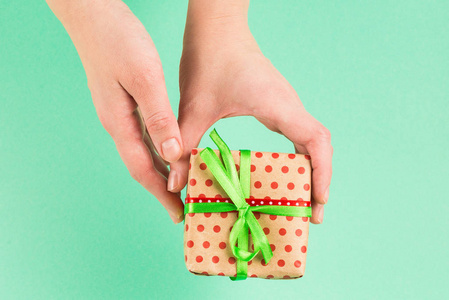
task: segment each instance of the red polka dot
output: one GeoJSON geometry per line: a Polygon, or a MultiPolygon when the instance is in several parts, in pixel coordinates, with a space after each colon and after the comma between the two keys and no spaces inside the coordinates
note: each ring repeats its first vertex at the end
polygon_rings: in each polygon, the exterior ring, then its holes
{"type": "Polygon", "coordinates": [[[227,212],[221,212],[220,215],[222,218],[227,218],[228,214],[227,212]]]}
{"type": "Polygon", "coordinates": [[[285,228],[281,228],[279,231],[279,234],[283,236],[287,233],[286,229],[285,228]]]}
{"type": "Polygon", "coordinates": [[[255,274],[253,274],[249,277],[257,278],[257,275],[255,274]]]}
{"type": "Polygon", "coordinates": [[[271,215],[268,217],[272,220],[276,220],[277,218],[277,216],[275,215],[271,215]]]}
{"type": "Polygon", "coordinates": [[[251,195],[250,196],[249,198],[251,199],[255,199],[255,197],[251,195]]]}
{"type": "Polygon", "coordinates": [[[270,231],[269,228],[265,227],[264,229],[263,227],[263,230],[266,236],[267,235],[271,232],[270,231]]]}
{"type": "Polygon", "coordinates": [[[210,243],[208,241],[204,241],[206,242],[203,242],[203,247],[207,249],[208,248],[210,247],[210,243]]]}
{"type": "Polygon", "coordinates": [[[230,228],[230,231],[232,231],[233,227],[232,225],[230,228]]]}
{"type": "Polygon", "coordinates": [[[267,266],[267,264],[263,258],[261,261],[261,265],[263,266],[267,266]]]}
{"type": "Polygon", "coordinates": [[[272,157],[276,159],[277,158],[279,157],[279,154],[277,153],[272,153],[272,157]]]}
{"type": "Polygon", "coordinates": [[[301,252],[304,253],[306,253],[307,249],[307,247],[306,246],[302,246],[301,248],[301,252]]]}
{"type": "Polygon", "coordinates": [[[256,219],[259,219],[260,217],[260,213],[258,212],[254,212],[254,215],[256,219]]]}
{"type": "Polygon", "coordinates": [[[196,262],[200,263],[201,262],[203,261],[203,257],[201,256],[197,256],[196,258],[196,262]]]}
{"type": "Polygon", "coordinates": [[[288,173],[289,169],[287,166],[283,166],[281,169],[282,172],[284,173],[288,173]]]}
{"type": "Polygon", "coordinates": [[[273,189],[277,189],[278,187],[278,183],[276,182],[272,182],[271,185],[272,190],[273,189]]]}
{"type": "Polygon", "coordinates": [[[204,213],[204,215],[207,219],[208,218],[211,216],[211,213],[204,213]]]}
{"type": "Polygon", "coordinates": [[[260,152],[256,152],[255,155],[257,158],[260,158],[264,155],[260,152]]]}
{"type": "Polygon", "coordinates": [[[187,263],[187,255],[185,255],[185,260],[187,263]]]}
{"type": "Polygon", "coordinates": [[[268,196],[267,196],[263,198],[266,200],[270,200],[272,198],[268,196]]]}
{"type": "Polygon", "coordinates": [[[199,167],[200,167],[201,170],[205,170],[207,167],[208,166],[204,163],[201,163],[199,167]]]}
{"type": "Polygon", "coordinates": [[[196,180],[192,178],[190,181],[190,185],[193,186],[197,185],[196,184],[196,180]]]}
{"type": "Polygon", "coordinates": [[[284,278],[282,279],[290,279],[292,278],[288,275],[286,275],[282,277],[284,278]]]}
{"type": "Polygon", "coordinates": [[[198,224],[197,229],[199,232],[203,232],[204,230],[204,226],[203,225],[199,225],[198,224]]]}
{"type": "Polygon", "coordinates": [[[285,261],[281,259],[280,261],[279,259],[277,263],[279,267],[283,267],[285,265],[285,261]]]}
{"type": "Polygon", "coordinates": [[[294,263],[294,265],[296,268],[300,268],[301,266],[301,262],[298,260],[297,259],[294,263]]]}
{"type": "Polygon", "coordinates": [[[215,198],[221,198],[223,197],[219,194],[215,195],[215,198]]]}
{"type": "Polygon", "coordinates": [[[251,265],[252,264],[252,260],[248,262],[248,265],[251,265]]]}
{"type": "Polygon", "coordinates": [[[198,198],[205,198],[206,197],[205,194],[200,194],[199,193],[198,198]]]}
{"type": "Polygon", "coordinates": [[[272,251],[275,251],[276,247],[274,244],[270,244],[270,247],[272,251]]]}
{"type": "Polygon", "coordinates": [[[185,231],[187,232],[189,228],[189,225],[187,223],[185,226],[185,231]]]}
{"type": "Polygon", "coordinates": [[[217,225],[213,227],[214,232],[218,233],[218,231],[219,233],[221,229],[220,226],[217,225]]]}
{"type": "Polygon", "coordinates": [[[196,149],[192,149],[191,155],[192,153],[192,155],[196,155],[198,152],[198,150],[196,149]]]}
{"type": "Polygon", "coordinates": [[[304,222],[308,222],[308,217],[302,217],[302,219],[304,222]]]}
{"type": "Polygon", "coordinates": [[[286,245],[285,248],[286,253],[287,252],[291,252],[292,250],[292,246],[290,245],[286,245]]]}
{"type": "Polygon", "coordinates": [[[312,158],[310,157],[312,156],[308,155],[303,156],[305,157],[305,159],[309,160],[312,158]]]}
{"type": "Polygon", "coordinates": [[[272,171],[272,166],[268,165],[265,167],[265,171],[269,173],[272,171]]]}
{"type": "Polygon", "coordinates": [[[295,187],[294,183],[291,182],[287,184],[287,188],[290,190],[293,190],[295,187]]]}
{"type": "Polygon", "coordinates": [[[267,277],[267,279],[271,279],[275,277],[272,275],[267,275],[266,279],[267,277]]]}
{"type": "Polygon", "coordinates": [[[292,159],[296,158],[296,155],[294,154],[288,154],[288,158],[292,159]]]}
{"type": "Polygon", "coordinates": [[[191,163],[189,163],[189,171],[191,168],[191,163]]]}
{"type": "Polygon", "coordinates": [[[231,264],[235,264],[236,261],[234,257],[230,257],[228,260],[229,263],[231,264]]]}
{"type": "Polygon", "coordinates": [[[194,242],[191,240],[190,239],[187,243],[187,247],[192,248],[194,246],[194,242]]]}
{"type": "Polygon", "coordinates": [[[304,201],[303,198],[302,199],[301,197],[296,200],[298,201],[304,201]]]}
{"type": "Polygon", "coordinates": [[[225,276],[225,274],[221,272],[216,275],[220,276],[225,276]]]}
{"type": "Polygon", "coordinates": [[[220,242],[219,247],[221,249],[225,249],[226,247],[226,243],[224,242],[220,242]]]}
{"type": "Polygon", "coordinates": [[[304,174],[305,172],[305,168],[303,167],[299,167],[298,170],[299,175],[300,174],[304,174]]]}
{"type": "Polygon", "coordinates": [[[303,186],[305,191],[309,191],[310,187],[310,185],[308,184],[304,184],[304,186],[303,186]]]}
{"type": "Polygon", "coordinates": [[[213,181],[211,179],[207,179],[205,182],[206,186],[210,187],[211,186],[213,185],[213,181]]]}
{"type": "Polygon", "coordinates": [[[188,216],[190,217],[194,217],[195,215],[195,213],[189,213],[188,216]]]}
{"type": "Polygon", "coordinates": [[[255,188],[261,188],[262,187],[262,183],[260,181],[256,181],[254,184],[255,188]]]}
{"type": "Polygon", "coordinates": [[[235,164],[236,170],[237,171],[239,171],[239,167],[240,169],[239,165],[235,164]]]}
{"type": "Polygon", "coordinates": [[[286,220],[288,221],[292,221],[293,219],[293,217],[291,216],[286,216],[286,220]]]}
{"type": "Polygon", "coordinates": [[[254,250],[254,244],[251,245],[251,250],[255,251],[254,250]]]}
{"type": "Polygon", "coordinates": [[[219,261],[219,257],[217,256],[213,256],[212,259],[213,264],[214,263],[218,263],[219,261]]]}
{"type": "Polygon", "coordinates": [[[296,236],[298,236],[298,237],[302,235],[302,230],[301,229],[297,229],[295,232],[296,236]]]}
{"type": "Polygon", "coordinates": [[[279,200],[288,200],[288,198],[287,197],[283,197],[279,200]]]}
{"type": "Polygon", "coordinates": [[[250,169],[252,173],[253,172],[257,169],[256,168],[255,165],[251,165],[250,169]]]}

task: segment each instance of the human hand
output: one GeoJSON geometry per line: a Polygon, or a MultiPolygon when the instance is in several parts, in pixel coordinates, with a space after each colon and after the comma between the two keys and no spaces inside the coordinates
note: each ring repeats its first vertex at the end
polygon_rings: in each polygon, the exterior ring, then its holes
{"type": "Polygon", "coordinates": [[[177,123],[168,99],[162,67],[157,51],[150,36],[142,25],[125,4],[120,1],[70,1],[48,0],[49,5],[64,25],[76,47],[86,72],[89,87],[98,116],[103,126],[113,139],[120,155],[132,177],[157,198],[166,209],[174,223],[183,221],[183,204],[178,193],[172,193],[166,190],[168,173],[167,162],[176,162],[182,154],[182,141],[177,123]]]}
{"type": "Polygon", "coordinates": [[[180,160],[172,165],[167,188],[176,193],[185,186],[187,179],[190,151],[197,146],[202,136],[213,123],[220,119],[235,116],[250,115],[255,117],[269,129],[284,135],[293,142],[297,153],[310,154],[313,169],[312,182],[312,223],[321,223],[323,219],[323,206],[328,200],[332,169],[331,163],[333,150],[330,141],[330,132],[306,111],[294,89],[261,52],[248,27],[246,15],[247,4],[239,0],[222,6],[221,1],[190,0],[189,9],[184,39],[184,47],[180,67],[180,90],[181,96],[178,121],[184,143],[184,152],[180,160]]]}

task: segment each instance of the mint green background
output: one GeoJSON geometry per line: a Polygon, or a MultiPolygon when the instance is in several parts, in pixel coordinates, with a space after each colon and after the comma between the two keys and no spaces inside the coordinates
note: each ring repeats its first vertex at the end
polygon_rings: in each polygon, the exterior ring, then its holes
{"type": "MultiPolygon", "coordinates": [[[[97,119],[80,61],[68,35],[43,1],[2,1],[0,9],[0,299],[228,299],[237,295],[247,299],[280,297],[304,299],[437,299],[448,298],[448,217],[449,79],[449,1],[253,1],[250,8],[250,26],[263,51],[294,86],[308,110],[331,130],[334,149],[334,174],[329,203],[326,207],[324,225],[311,227],[306,277],[291,281],[250,280],[235,283],[226,278],[193,276],[184,267],[182,243],[182,225],[174,226],[159,203],[130,177],[111,140],[97,119]]],[[[177,76],[187,1],[128,1],[131,8],[147,27],[157,46],[163,63],[172,107],[177,108],[179,98],[177,76]]],[[[222,120],[215,126],[233,149],[250,148],[259,150],[289,152],[293,148],[287,140],[267,130],[253,119],[247,117],[222,120]]],[[[205,137],[201,146],[212,145],[205,137]]]]}

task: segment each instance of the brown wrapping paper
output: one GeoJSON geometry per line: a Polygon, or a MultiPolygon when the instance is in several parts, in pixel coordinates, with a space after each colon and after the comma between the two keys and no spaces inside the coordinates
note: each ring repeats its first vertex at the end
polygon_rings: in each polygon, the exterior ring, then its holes
{"type": "MultiPolygon", "coordinates": [[[[251,176],[250,205],[276,205],[275,200],[282,200],[289,205],[296,205],[297,201],[310,201],[311,187],[311,171],[310,156],[306,155],[294,154],[259,152],[251,152],[251,176]],[[252,203],[251,198],[262,199],[252,203]]],[[[193,274],[204,275],[236,276],[236,261],[229,246],[229,233],[237,218],[237,212],[222,213],[190,213],[185,216],[184,243],[186,267],[193,274]]],[[[308,218],[278,216],[260,213],[255,213],[256,218],[266,234],[273,252],[273,256],[269,263],[265,265],[261,252],[248,264],[248,277],[284,279],[302,277],[305,269],[309,223],[308,218]]],[[[228,197],[205,164],[198,153],[203,149],[193,149],[190,161],[189,179],[187,190],[187,197],[224,198],[228,197]]],[[[239,151],[231,151],[238,171],[239,169],[239,151]]],[[[253,251],[253,246],[250,234],[250,246],[253,251]]],[[[219,150],[214,151],[220,157],[219,150]]]]}

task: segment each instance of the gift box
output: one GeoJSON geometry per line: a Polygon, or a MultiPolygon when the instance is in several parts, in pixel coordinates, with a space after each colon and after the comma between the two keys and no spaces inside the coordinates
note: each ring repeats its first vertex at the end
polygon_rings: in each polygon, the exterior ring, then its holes
{"type": "Polygon", "coordinates": [[[210,135],[220,150],[204,149],[193,149],[190,157],[189,176],[185,204],[184,243],[186,268],[191,272],[198,275],[209,275],[228,276],[232,279],[243,279],[251,277],[274,279],[302,278],[305,269],[307,249],[309,221],[311,214],[311,170],[310,155],[261,152],[245,150],[231,151],[214,130],[210,135]]]}

